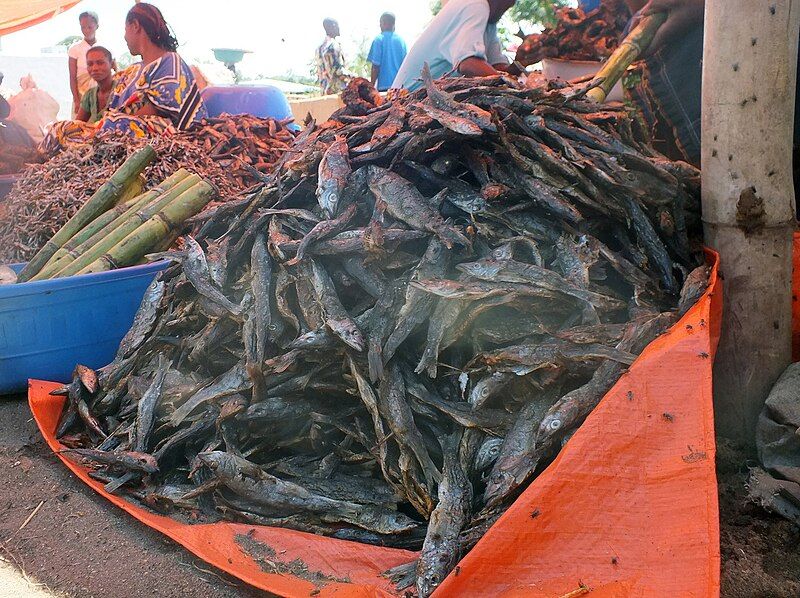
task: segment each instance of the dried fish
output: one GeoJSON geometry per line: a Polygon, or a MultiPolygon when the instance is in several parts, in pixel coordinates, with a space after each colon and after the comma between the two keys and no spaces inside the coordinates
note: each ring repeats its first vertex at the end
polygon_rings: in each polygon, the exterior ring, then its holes
{"type": "Polygon", "coordinates": [[[182,249],[170,253],[176,264],[152,287],[114,363],[103,369],[97,390],[86,370],[64,391],[69,395],[58,433],[81,432],[78,443],[99,452],[86,455],[114,488],[150,506],[254,523],[289,527],[340,538],[422,551],[419,560],[394,571],[427,596],[550,459],[647,344],[700,296],[708,276],[701,257],[688,252],[699,222],[695,171],[685,165],[673,167],[638,139],[622,107],[595,106],[561,84],[530,91],[499,77],[443,79],[383,104],[360,82],[351,86],[352,105],[321,126],[308,126],[279,170],[244,197],[204,215],[182,249]],[[160,471],[119,465],[122,455],[150,450],[160,471]],[[640,185],[658,187],[653,198],[645,198],[640,185]]]}

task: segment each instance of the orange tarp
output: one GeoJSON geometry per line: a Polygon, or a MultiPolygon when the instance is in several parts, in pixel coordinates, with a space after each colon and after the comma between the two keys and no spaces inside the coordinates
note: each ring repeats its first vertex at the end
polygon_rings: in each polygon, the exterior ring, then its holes
{"type": "MultiPolygon", "coordinates": [[[[437,590],[435,597],[501,596],[510,597],[563,597],[585,585],[594,597],[629,596],[676,596],[713,597],[719,595],[719,531],[712,398],[712,364],[721,322],[721,284],[715,266],[707,293],[671,330],[648,347],[593,412],[546,471],[538,477],[437,590]]],[[[257,587],[284,596],[378,597],[393,592],[379,572],[412,559],[414,553],[341,541],[293,531],[230,523],[188,525],[154,514],[102,490],[102,485],[90,479],[85,469],[62,457],[65,464],[92,488],[141,521],[163,533],[213,565],[257,587]],[[239,548],[235,536],[248,533],[274,550],[265,571],[239,548]],[[297,559],[311,570],[338,580],[318,586],[290,574],[285,565],[297,559]]],[[[28,397],[36,421],[52,450],[60,449],[53,435],[64,399],[47,395],[56,385],[32,380],[28,397]]]]}
{"type": "Polygon", "coordinates": [[[81,0],[0,0],[0,37],[32,26],[52,18],[77,4],[81,0]]]}

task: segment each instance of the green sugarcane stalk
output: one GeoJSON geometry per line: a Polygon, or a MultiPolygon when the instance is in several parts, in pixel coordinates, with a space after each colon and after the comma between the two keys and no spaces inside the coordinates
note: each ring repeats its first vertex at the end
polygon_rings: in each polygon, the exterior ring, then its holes
{"type": "Polygon", "coordinates": [[[97,233],[74,250],[77,256],[68,254],[62,257],[63,266],[50,277],[57,278],[74,275],[86,266],[93,262],[158,212],[163,208],[202,180],[199,176],[191,174],[166,192],[162,194],[141,209],[122,219],[110,230],[97,233]]]}
{"type": "Polygon", "coordinates": [[[214,197],[216,192],[212,185],[205,181],[201,181],[185,192],[143,224],[94,262],[81,270],[78,274],[98,272],[124,267],[135,263],[160,244],[174,232],[182,227],[185,220],[200,212],[207,203],[214,197]]]}
{"type": "Polygon", "coordinates": [[[156,151],[149,145],[133,153],[116,171],[107,182],[102,185],[64,226],[43,246],[19,274],[18,282],[24,282],[30,280],[48,261],[56,251],[85,226],[112,206],[124,192],[131,179],[137,178],[156,157],[156,151]]]}
{"type": "Polygon", "coordinates": [[[20,274],[19,282],[23,282],[29,280],[47,264],[56,251],[66,243],[85,226],[95,220],[131,191],[139,181],[139,175],[153,160],[156,156],[154,149],[148,145],[130,156],[98,190],[93,194],[70,220],[46,243],[26,266],[20,274]]]}
{"type": "Polygon", "coordinates": [[[144,184],[145,182],[141,174],[128,182],[122,194],[115,203],[113,207],[119,206],[121,204],[126,203],[138,196],[144,191],[144,184]]]}
{"type": "Polygon", "coordinates": [[[633,29],[612,54],[595,76],[592,83],[598,85],[587,92],[587,97],[599,103],[603,103],[612,89],[624,74],[627,69],[649,46],[658,30],[665,21],[667,17],[666,13],[657,13],[642,18],[638,25],[633,29]]]}
{"type": "Polygon", "coordinates": [[[190,176],[189,170],[180,169],[157,186],[135,197],[124,204],[119,204],[98,217],[86,226],[55,253],[46,264],[31,280],[39,280],[48,279],[80,256],[83,251],[97,242],[104,236],[111,232],[125,220],[170,190],[183,180],[190,176]],[[72,259],[66,260],[68,254],[72,259]]]}

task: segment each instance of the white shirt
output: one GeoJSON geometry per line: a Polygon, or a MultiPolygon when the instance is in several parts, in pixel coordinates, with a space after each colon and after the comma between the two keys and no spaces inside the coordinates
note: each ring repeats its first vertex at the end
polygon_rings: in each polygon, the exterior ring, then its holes
{"type": "MultiPolygon", "coordinates": [[[[89,89],[95,86],[96,82],[92,79],[88,73],[86,55],[89,49],[93,47],[84,38],[78,41],[68,48],[68,57],[77,60],[77,73],[78,91],[81,96],[89,89]]],[[[97,40],[94,45],[98,45],[97,40]]]]}
{"type": "Polygon", "coordinates": [[[421,86],[419,79],[424,63],[428,62],[433,78],[439,78],[456,68],[465,58],[476,57],[486,60],[490,64],[508,64],[509,60],[502,52],[501,44],[497,34],[496,24],[488,22],[490,10],[487,0],[450,0],[432,21],[410,49],[392,85],[393,88],[404,88],[412,90],[421,86]]]}

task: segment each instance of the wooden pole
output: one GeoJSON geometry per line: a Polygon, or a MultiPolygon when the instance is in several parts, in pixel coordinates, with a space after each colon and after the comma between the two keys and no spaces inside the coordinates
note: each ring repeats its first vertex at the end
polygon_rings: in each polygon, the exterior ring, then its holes
{"type": "Polygon", "coordinates": [[[800,5],[790,0],[706,0],[702,108],[702,162],[703,216],[707,244],[720,253],[725,309],[721,340],[716,360],[714,388],[717,431],[752,445],[756,420],[770,388],[791,360],[791,304],[792,236],[795,225],[795,202],[792,173],[793,127],[800,5]]]}

